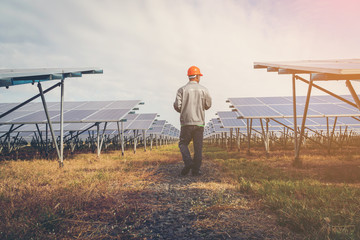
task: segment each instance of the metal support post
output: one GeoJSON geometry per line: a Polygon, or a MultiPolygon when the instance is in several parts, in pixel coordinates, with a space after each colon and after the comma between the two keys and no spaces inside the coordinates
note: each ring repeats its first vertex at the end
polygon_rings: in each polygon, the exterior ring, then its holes
{"type": "Polygon", "coordinates": [[[137,141],[137,130],[133,130],[134,136],[134,155],[136,153],[137,141]]]}
{"type": "Polygon", "coordinates": [[[48,112],[47,106],[44,95],[41,84],[42,83],[38,82],[38,86],[37,84],[40,93],[44,109],[48,124],[49,124],[50,131],[52,136],[52,139],[56,149],[58,155],[59,161],[62,159],[61,153],[60,153],[59,149],[54,132],[52,126],[52,125],[48,112]]]}
{"type": "MultiPolygon", "coordinates": [[[[309,83],[307,95],[304,111],[303,116],[301,128],[299,140],[297,150],[297,156],[299,156],[302,140],[304,134],[305,124],[307,116],[307,113],[309,105],[311,93],[313,81],[313,79],[311,78],[309,83]]],[[[301,166],[302,162],[301,164],[299,157],[297,162],[295,158],[295,160],[294,164],[297,166],[301,166]]]]}
{"type": "Polygon", "coordinates": [[[230,128],[230,150],[232,150],[233,146],[233,128],[230,128]]]}
{"type": "Polygon", "coordinates": [[[240,136],[240,128],[237,128],[236,130],[236,134],[237,142],[238,152],[240,152],[240,139],[241,141],[240,136]]]}
{"type": "Polygon", "coordinates": [[[150,150],[152,150],[153,142],[153,134],[150,134],[150,150]]]}
{"type": "Polygon", "coordinates": [[[252,120],[251,118],[249,122],[249,119],[247,119],[247,131],[248,147],[247,154],[250,154],[251,142],[251,136],[252,124],[252,120]]]}
{"type": "MultiPolygon", "coordinates": [[[[99,157],[100,155],[104,140],[104,135],[106,130],[107,124],[107,122],[105,122],[104,128],[102,133],[101,136],[101,140],[99,145],[99,131],[98,132],[98,136],[97,134],[98,138],[98,152],[97,156],[99,157]]],[[[101,124],[99,124],[97,129],[99,130],[99,126],[101,124]]]]}
{"type": "Polygon", "coordinates": [[[64,111],[64,81],[62,78],[61,83],[61,91],[60,108],[60,153],[59,166],[62,167],[63,167],[63,159],[64,141],[63,133],[64,117],[63,119],[64,111]]]}
{"type": "Polygon", "coordinates": [[[354,89],[350,81],[348,80],[346,80],[346,85],[350,92],[356,104],[358,109],[360,110],[360,102],[359,98],[354,89]]]}
{"type": "Polygon", "coordinates": [[[145,148],[147,147],[146,144],[147,146],[146,142],[147,138],[146,140],[146,130],[143,130],[143,135],[144,149],[145,153],[147,149],[145,148]]]}
{"type": "Polygon", "coordinates": [[[294,128],[293,126],[294,132],[294,147],[295,153],[294,164],[296,165],[300,163],[298,147],[298,134],[297,119],[296,100],[296,84],[295,79],[296,81],[295,74],[292,74],[292,81],[293,99],[293,114],[294,128]]]}
{"type": "Polygon", "coordinates": [[[100,128],[99,123],[96,125],[97,129],[97,155],[99,158],[100,154],[100,128]]]}
{"type": "Polygon", "coordinates": [[[337,117],[335,117],[333,127],[329,140],[329,144],[328,153],[330,154],[331,147],[333,140],[336,126],[337,122],[337,117]]]}

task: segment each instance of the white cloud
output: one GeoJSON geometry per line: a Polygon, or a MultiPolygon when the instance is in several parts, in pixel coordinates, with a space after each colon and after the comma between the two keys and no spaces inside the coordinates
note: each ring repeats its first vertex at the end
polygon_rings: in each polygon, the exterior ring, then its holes
{"type": "MultiPolygon", "coordinates": [[[[66,81],[66,100],[80,100],[141,99],[146,102],[141,111],[158,112],[162,118],[178,126],[178,115],[172,108],[176,90],[187,82],[186,71],[189,66],[198,65],[204,74],[201,83],[209,89],[213,97],[214,105],[207,115],[207,119],[214,117],[215,112],[229,109],[225,101],[229,97],[242,97],[291,95],[291,84],[290,77],[253,69],[253,61],[268,61],[358,57],[359,31],[354,31],[359,18],[354,6],[355,1],[312,1],[308,0],[288,1],[283,0],[273,1],[259,0],[237,1],[233,0],[181,1],[152,0],[136,1],[117,1],[113,0],[99,1],[51,1],[39,0],[31,1],[3,1],[0,11],[0,26],[4,29],[0,38],[0,60],[2,68],[47,67],[73,67],[94,66],[104,68],[104,75],[86,76],[81,79],[70,79],[66,81]]],[[[21,101],[32,92],[36,92],[36,87],[21,86],[7,90],[1,89],[0,102],[21,101]]],[[[298,83],[298,95],[306,95],[306,85],[298,83]]],[[[347,93],[345,87],[332,87],[342,93],[347,93]]],[[[56,100],[58,95],[49,93],[49,99],[56,100]]]]}

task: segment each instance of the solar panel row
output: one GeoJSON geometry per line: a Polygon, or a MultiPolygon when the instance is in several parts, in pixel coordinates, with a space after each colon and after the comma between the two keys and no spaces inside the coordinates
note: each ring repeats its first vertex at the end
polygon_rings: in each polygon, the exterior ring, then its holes
{"type": "MultiPolygon", "coordinates": [[[[229,98],[229,102],[233,105],[238,112],[239,116],[245,118],[289,118],[293,117],[293,105],[291,101],[291,97],[261,97],[257,98],[229,98]]],[[[308,112],[308,117],[325,117],[348,116],[360,116],[360,111],[357,109],[350,106],[336,98],[331,96],[313,96],[310,101],[308,112]]],[[[299,96],[297,102],[297,116],[301,117],[304,111],[304,102],[305,97],[299,96]]],[[[344,99],[351,99],[351,96],[345,94],[344,99]]]]}

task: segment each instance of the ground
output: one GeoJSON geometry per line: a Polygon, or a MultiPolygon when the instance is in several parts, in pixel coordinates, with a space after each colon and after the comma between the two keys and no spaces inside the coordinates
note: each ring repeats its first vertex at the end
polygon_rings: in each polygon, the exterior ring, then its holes
{"type": "Polygon", "coordinates": [[[133,225],[126,230],[129,238],[148,239],[301,239],[301,236],[293,233],[286,228],[278,226],[275,216],[263,209],[256,198],[252,196],[239,193],[226,177],[221,175],[216,164],[205,160],[202,169],[202,175],[198,177],[189,175],[184,177],[179,175],[183,165],[182,163],[176,163],[161,165],[153,174],[157,176],[157,180],[146,187],[141,193],[141,198],[144,202],[137,202],[139,208],[147,209],[146,214],[142,214],[135,220],[133,225]]]}

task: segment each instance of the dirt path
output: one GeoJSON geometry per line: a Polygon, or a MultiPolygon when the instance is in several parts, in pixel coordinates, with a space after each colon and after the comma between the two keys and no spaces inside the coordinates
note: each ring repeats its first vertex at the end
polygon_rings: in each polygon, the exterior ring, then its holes
{"type": "Polygon", "coordinates": [[[158,178],[158,181],[149,185],[141,194],[146,204],[149,208],[147,215],[137,222],[129,232],[134,237],[140,239],[301,239],[301,237],[291,232],[287,229],[277,225],[275,216],[271,215],[260,208],[255,199],[248,195],[242,194],[235,190],[234,186],[226,182],[215,169],[217,167],[212,163],[206,160],[202,167],[202,176],[196,177],[190,176],[182,177],[178,175],[183,167],[183,163],[161,165],[155,174],[158,178]]]}

